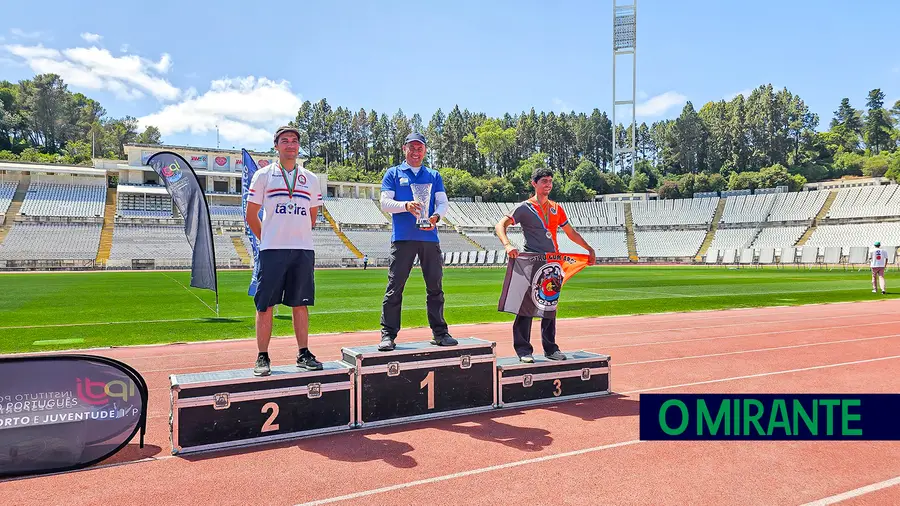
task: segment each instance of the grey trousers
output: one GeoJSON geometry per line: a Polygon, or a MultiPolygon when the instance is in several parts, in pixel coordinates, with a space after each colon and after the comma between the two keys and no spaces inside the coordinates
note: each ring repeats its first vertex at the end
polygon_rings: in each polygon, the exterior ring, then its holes
{"type": "Polygon", "coordinates": [[[401,313],[403,292],[417,254],[418,255],[426,287],[426,301],[428,322],[434,336],[448,335],[448,326],[443,316],[444,296],[442,288],[442,277],[443,259],[439,242],[411,241],[396,241],[392,243],[389,261],[388,282],[384,298],[381,320],[382,336],[396,338],[401,326],[401,313]]]}

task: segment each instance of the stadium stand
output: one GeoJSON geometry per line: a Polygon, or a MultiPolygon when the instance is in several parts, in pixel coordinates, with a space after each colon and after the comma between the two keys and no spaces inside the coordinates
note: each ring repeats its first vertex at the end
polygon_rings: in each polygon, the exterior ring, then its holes
{"type": "Polygon", "coordinates": [[[382,213],[378,205],[375,201],[367,199],[337,198],[324,198],[325,207],[334,220],[341,225],[388,225],[388,220],[382,213]]]}
{"type": "Polygon", "coordinates": [[[676,199],[639,201],[631,204],[633,222],[635,226],[663,226],[686,225],[706,225],[710,224],[715,213],[718,198],[699,198],[695,199],[676,199]]]}
{"type": "Polygon", "coordinates": [[[900,212],[900,185],[893,184],[886,185],[839,189],[835,200],[828,212],[826,218],[832,219],[851,218],[876,218],[897,216],[900,212]]]}
{"type": "Polygon", "coordinates": [[[4,181],[0,183],[0,214],[5,214],[8,210],[17,189],[18,182],[14,181],[4,181]]]}
{"type": "Polygon", "coordinates": [[[372,258],[387,258],[390,253],[390,242],[391,232],[388,230],[348,230],[343,232],[358,250],[372,258]]]}
{"type": "Polygon", "coordinates": [[[93,260],[96,255],[100,238],[101,224],[76,224],[32,223],[18,222],[13,225],[0,247],[0,260],[93,260]]]}
{"type": "MultiPolygon", "coordinates": [[[[118,261],[138,259],[150,259],[155,260],[157,265],[171,265],[175,266],[190,265],[192,252],[186,239],[183,226],[145,225],[138,225],[116,224],[113,234],[113,242],[109,257],[111,261],[118,261]]],[[[214,239],[217,265],[232,265],[239,264],[240,258],[229,236],[215,234],[214,239]]]]}
{"type": "Polygon", "coordinates": [[[825,191],[817,191],[813,192],[793,192],[776,194],[770,214],[766,221],[773,222],[800,221],[812,220],[822,208],[827,198],[829,192],[825,191]]]}
{"type": "Polygon", "coordinates": [[[639,256],[643,258],[663,258],[686,257],[696,255],[706,234],[706,230],[635,230],[635,242],[639,256]]]}
{"type": "MultiPolygon", "coordinates": [[[[847,262],[851,248],[868,248],[877,239],[889,247],[900,244],[900,185],[890,184],[801,192],[765,192],[735,191],[689,199],[600,202],[562,202],[571,222],[595,250],[600,261],[629,261],[629,245],[633,236],[636,256],[631,261],[691,261],[709,240],[703,263],[738,265],[778,263],[782,257],[795,264],[847,262]],[[630,209],[631,226],[626,228],[626,209],[630,209]],[[721,218],[715,218],[718,205],[723,209],[721,218]]],[[[30,180],[18,214],[10,208],[17,191],[17,181],[0,182],[0,214],[8,210],[6,234],[0,247],[0,261],[9,261],[93,260],[97,254],[106,197],[105,179],[95,177],[93,182],[86,178],[67,183],[30,180]]],[[[115,225],[112,232],[109,266],[129,268],[133,259],[155,259],[157,266],[186,267],[192,257],[178,214],[164,188],[157,185],[121,185],[116,197],[115,225]]],[[[333,227],[321,212],[315,234],[318,266],[359,265],[355,250],[369,256],[371,265],[382,265],[390,251],[390,218],[381,212],[378,202],[367,198],[325,198],[325,207],[334,222],[333,227]]],[[[494,233],[494,225],[520,202],[451,201],[440,231],[443,252],[452,265],[497,265],[505,262],[503,248],[494,233]]],[[[238,197],[211,196],[209,208],[213,224],[218,265],[240,266],[242,245],[249,253],[250,245],[243,233],[243,216],[238,197]]],[[[582,253],[583,249],[561,232],[557,237],[562,252],[582,253]]],[[[518,224],[508,230],[511,242],[521,249],[524,241],[518,224]]]]}
{"type": "Polygon", "coordinates": [[[772,227],[762,228],[754,240],[751,246],[756,248],[765,247],[780,247],[784,245],[791,245],[796,244],[807,228],[806,226],[789,226],[787,227],[772,227]]]}
{"type": "MultiPolygon", "coordinates": [[[[842,254],[847,255],[850,247],[857,246],[871,247],[875,241],[879,241],[886,246],[893,246],[900,245],[900,222],[883,222],[879,223],[819,225],[804,246],[813,246],[821,248],[828,247],[842,247],[842,254]]],[[[894,213],[900,212],[899,207],[894,213]]]]}
{"type": "Polygon", "coordinates": [[[744,223],[758,223],[766,220],[776,201],[777,194],[766,194],[762,195],[745,195],[731,196],[727,198],[723,214],[720,222],[725,224],[744,223]]]}
{"type": "Polygon", "coordinates": [[[29,186],[26,196],[19,213],[24,216],[55,217],[102,217],[104,213],[106,193],[106,188],[101,184],[81,184],[73,185],[58,183],[33,182],[29,186]]]}

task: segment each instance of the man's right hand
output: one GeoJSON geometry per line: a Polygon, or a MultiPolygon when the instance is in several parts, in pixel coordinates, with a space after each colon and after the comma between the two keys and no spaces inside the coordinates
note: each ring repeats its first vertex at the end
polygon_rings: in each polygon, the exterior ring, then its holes
{"type": "Polygon", "coordinates": [[[408,201],[405,205],[406,210],[415,216],[419,216],[422,208],[422,204],[418,202],[412,201],[408,201]]]}
{"type": "Polygon", "coordinates": [[[510,244],[505,247],[505,249],[507,253],[510,258],[515,258],[519,255],[519,251],[518,250],[514,245],[510,244]]]}

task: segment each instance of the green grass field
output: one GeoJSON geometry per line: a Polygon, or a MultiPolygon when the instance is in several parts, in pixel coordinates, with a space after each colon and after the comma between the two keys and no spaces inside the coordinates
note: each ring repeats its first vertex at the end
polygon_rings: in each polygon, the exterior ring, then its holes
{"type": "MultiPolygon", "coordinates": [[[[219,272],[219,318],[203,302],[215,308],[213,292],[188,288],[189,272],[139,272],[0,274],[0,353],[4,353],[252,337],[254,333],[253,299],[246,295],[249,271],[219,272]]],[[[801,304],[893,298],[900,294],[872,294],[868,270],[736,269],[697,267],[594,267],[583,270],[564,287],[558,314],[561,318],[801,304]]],[[[317,301],[311,312],[311,333],[378,329],[387,271],[383,269],[316,271],[317,301]]],[[[465,323],[512,321],[513,316],[496,311],[504,270],[498,269],[446,269],[444,279],[446,302],[445,315],[450,326],[465,323]]],[[[426,326],[425,291],[420,271],[414,270],[404,296],[403,327],[426,326]]],[[[292,334],[289,309],[282,307],[274,327],[274,335],[292,334]]]]}

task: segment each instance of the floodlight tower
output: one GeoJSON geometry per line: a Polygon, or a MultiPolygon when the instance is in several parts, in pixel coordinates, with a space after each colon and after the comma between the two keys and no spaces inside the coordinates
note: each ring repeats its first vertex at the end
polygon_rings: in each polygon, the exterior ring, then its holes
{"type": "Polygon", "coordinates": [[[636,87],[636,28],[637,0],[632,0],[627,4],[618,4],[618,0],[613,0],[613,89],[612,132],[613,167],[615,171],[618,153],[631,153],[632,175],[634,175],[635,165],[636,113],[635,109],[636,87]],[[620,151],[617,145],[616,126],[616,108],[621,105],[631,105],[631,124],[632,132],[630,148],[626,147],[620,151]],[[617,57],[630,54],[632,67],[631,97],[620,100],[617,93],[617,78],[616,69],[617,57]]]}

